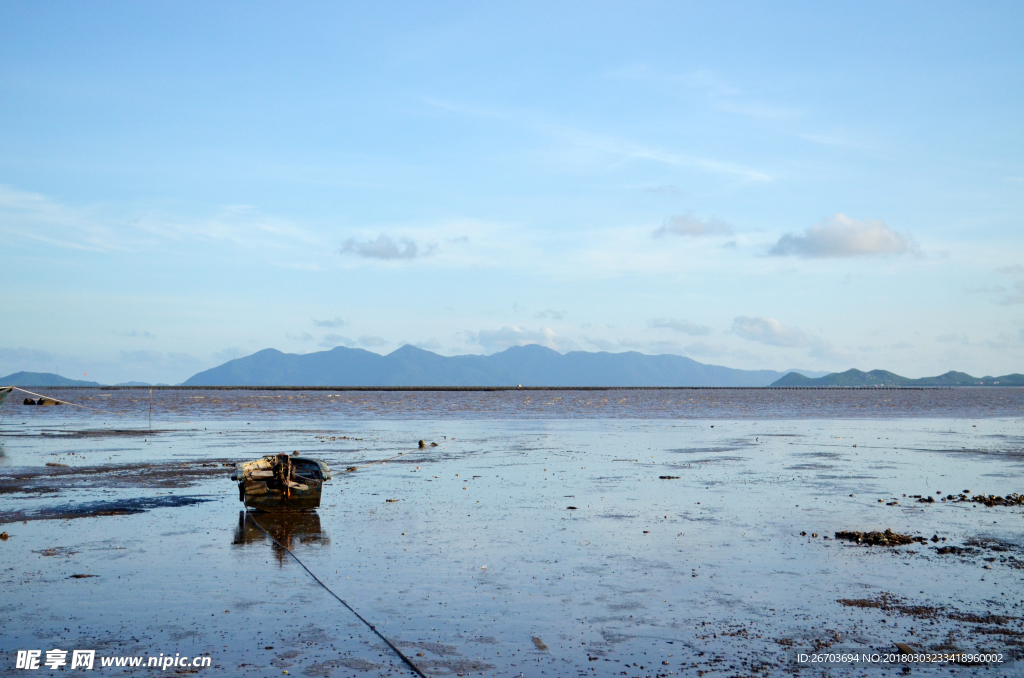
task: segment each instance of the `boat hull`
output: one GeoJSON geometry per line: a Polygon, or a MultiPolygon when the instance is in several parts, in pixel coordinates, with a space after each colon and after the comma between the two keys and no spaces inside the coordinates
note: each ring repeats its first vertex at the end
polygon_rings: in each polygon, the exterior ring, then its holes
{"type": "Polygon", "coordinates": [[[269,513],[298,512],[314,510],[320,506],[323,484],[333,476],[330,470],[322,461],[283,454],[279,454],[252,461],[237,463],[232,479],[238,481],[239,499],[246,507],[269,513]]]}

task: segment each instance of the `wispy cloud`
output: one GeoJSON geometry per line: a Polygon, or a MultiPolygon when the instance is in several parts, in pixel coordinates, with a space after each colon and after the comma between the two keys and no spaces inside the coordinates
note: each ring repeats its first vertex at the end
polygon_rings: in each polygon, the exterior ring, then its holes
{"type": "Polygon", "coordinates": [[[563,320],[568,313],[564,310],[561,311],[550,309],[538,312],[534,317],[539,319],[548,318],[555,320],[563,320]]]}
{"type": "Polygon", "coordinates": [[[599,152],[625,159],[649,161],[670,166],[696,169],[738,177],[749,181],[766,182],[774,180],[770,174],[729,161],[677,152],[555,123],[532,112],[504,110],[492,107],[474,107],[431,99],[424,99],[424,103],[437,108],[455,113],[501,120],[554,137],[577,147],[599,152]]]}
{"type": "Polygon", "coordinates": [[[531,330],[516,326],[505,326],[496,330],[481,330],[477,332],[466,332],[465,334],[470,342],[482,346],[485,350],[496,351],[503,350],[513,346],[522,346],[532,344],[538,344],[556,350],[563,350],[573,343],[561,337],[550,328],[544,327],[538,330],[531,330]]]}
{"type": "Polygon", "coordinates": [[[120,336],[130,338],[139,338],[156,339],[155,335],[147,331],[140,331],[136,329],[125,331],[115,333],[120,336]]]}
{"type": "Polygon", "coordinates": [[[653,237],[663,237],[667,235],[672,235],[688,237],[694,237],[714,235],[730,235],[733,231],[732,227],[722,220],[715,217],[711,217],[705,220],[698,219],[691,211],[683,215],[671,216],[665,219],[661,227],[653,232],[653,237]]]}
{"type": "Polygon", "coordinates": [[[324,328],[335,329],[342,327],[346,324],[346,321],[340,317],[334,317],[336,318],[323,320],[312,319],[312,321],[315,326],[324,328]]]}
{"type": "Polygon", "coordinates": [[[879,219],[853,219],[840,212],[813,225],[802,234],[787,234],[782,236],[769,252],[770,255],[779,256],[795,255],[806,258],[826,258],[883,255],[899,255],[912,251],[915,245],[910,237],[896,232],[879,219]]]}
{"type": "Polygon", "coordinates": [[[693,336],[701,336],[709,334],[712,330],[709,326],[700,325],[684,319],[662,318],[656,318],[648,320],[648,327],[655,329],[668,329],[693,336]]]}
{"type": "Polygon", "coordinates": [[[1000,303],[1004,305],[1009,305],[1024,304],[1024,281],[1017,281],[1015,284],[1011,293],[1003,298],[1000,303]]]}
{"type": "Polygon", "coordinates": [[[388,345],[390,342],[383,338],[378,336],[368,335],[363,335],[358,338],[358,343],[363,346],[368,347],[379,347],[388,345]]]}
{"type": "Polygon", "coordinates": [[[422,248],[414,241],[408,238],[395,239],[385,234],[380,234],[376,239],[359,241],[355,239],[349,239],[343,246],[340,252],[358,255],[362,257],[388,260],[405,259],[413,259],[419,256],[426,256],[433,252],[436,246],[430,245],[422,248]]]}
{"type": "Polygon", "coordinates": [[[778,320],[768,317],[757,317],[741,316],[734,319],[732,329],[734,334],[746,339],[769,345],[784,347],[797,347],[808,346],[811,342],[809,337],[799,329],[784,326],[778,320]]]}
{"type": "Polygon", "coordinates": [[[357,343],[350,338],[342,335],[332,333],[324,335],[319,345],[325,348],[333,348],[337,346],[354,347],[357,343]]]}
{"type": "Polygon", "coordinates": [[[285,336],[289,339],[296,341],[308,342],[314,339],[313,335],[307,332],[303,332],[295,334],[289,333],[286,332],[285,336]]]}
{"type": "Polygon", "coordinates": [[[785,326],[776,319],[768,317],[759,317],[739,316],[734,319],[732,329],[734,334],[748,340],[771,346],[786,348],[805,348],[810,356],[830,361],[847,361],[852,357],[849,352],[835,348],[831,343],[822,338],[811,336],[798,328],[785,326]]]}

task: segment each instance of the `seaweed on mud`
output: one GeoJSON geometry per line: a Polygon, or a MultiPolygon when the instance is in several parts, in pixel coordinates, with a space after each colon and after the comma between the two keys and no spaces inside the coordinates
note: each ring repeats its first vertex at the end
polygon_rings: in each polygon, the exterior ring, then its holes
{"type": "Polygon", "coordinates": [[[923,537],[899,534],[890,529],[887,529],[883,532],[874,531],[870,532],[842,531],[835,533],[835,538],[838,539],[856,542],[858,544],[872,546],[890,546],[905,545],[915,543],[920,543],[924,544],[927,540],[923,537]]]}
{"type": "Polygon", "coordinates": [[[872,599],[839,599],[837,602],[846,607],[873,608],[888,612],[894,612],[917,618],[928,619],[938,618],[945,608],[940,606],[907,605],[904,599],[889,593],[884,592],[872,599]]]}
{"type": "Polygon", "coordinates": [[[905,599],[890,593],[882,592],[876,598],[864,599],[838,599],[839,604],[847,607],[872,608],[922,619],[936,619],[943,617],[951,620],[973,624],[983,624],[1000,626],[1021,618],[1005,615],[997,615],[989,613],[984,615],[954,610],[948,612],[946,606],[936,606],[914,605],[907,604],[905,599]]]}
{"type": "MultiPolygon", "coordinates": [[[[956,495],[950,494],[944,497],[940,497],[939,502],[956,503],[960,503],[965,502],[982,504],[987,507],[1004,506],[1020,506],[1024,505],[1024,495],[1015,493],[1011,493],[1005,496],[977,494],[972,495],[967,492],[956,495]]],[[[935,497],[930,495],[923,497],[915,495],[919,503],[936,503],[935,497]]]]}
{"type": "Polygon", "coordinates": [[[210,499],[193,496],[168,496],[152,498],[140,498],[70,504],[18,511],[0,513],[0,524],[24,521],[49,520],[62,520],[91,517],[132,515],[142,513],[155,508],[170,508],[188,506],[210,501],[210,499]]]}

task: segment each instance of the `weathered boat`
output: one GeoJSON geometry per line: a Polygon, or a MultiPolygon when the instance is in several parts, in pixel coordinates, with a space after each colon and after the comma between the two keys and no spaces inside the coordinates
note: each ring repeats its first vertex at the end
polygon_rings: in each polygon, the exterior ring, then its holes
{"type": "Polygon", "coordinates": [[[1,409],[7,398],[13,391],[13,387],[0,387],[0,407],[1,409]]]}
{"type": "Polygon", "coordinates": [[[323,483],[333,477],[329,467],[322,461],[282,453],[247,462],[237,462],[231,478],[238,482],[239,498],[247,507],[269,512],[306,511],[320,507],[323,483]]]}

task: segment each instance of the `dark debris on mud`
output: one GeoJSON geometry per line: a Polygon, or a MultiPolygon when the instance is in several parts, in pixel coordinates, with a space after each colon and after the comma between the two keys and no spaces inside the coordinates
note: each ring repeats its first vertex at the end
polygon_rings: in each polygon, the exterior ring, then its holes
{"type": "Polygon", "coordinates": [[[887,529],[883,532],[876,531],[868,532],[846,531],[835,532],[835,538],[838,539],[856,542],[857,544],[871,546],[890,546],[905,545],[915,543],[926,543],[927,541],[924,537],[899,534],[890,529],[887,529]]]}
{"type": "MultiPolygon", "coordinates": [[[[977,494],[971,495],[968,490],[957,495],[950,494],[944,497],[939,497],[939,502],[956,503],[960,503],[964,502],[981,504],[987,507],[1006,506],[1024,506],[1024,495],[1015,493],[1012,493],[1005,496],[977,494]]],[[[916,498],[918,503],[937,503],[934,496],[911,495],[911,498],[916,498]]]]}
{"type": "Polygon", "coordinates": [[[136,463],[89,466],[52,466],[6,469],[0,473],[0,494],[26,493],[31,494],[57,493],[63,490],[86,488],[143,488],[166,489],[188,487],[208,478],[229,475],[234,465],[230,459],[208,459],[197,462],[136,463]]]}
{"type": "Polygon", "coordinates": [[[213,500],[208,498],[193,496],[165,496],[167,497],[140,498],[70,504],[18,511],[0,512],[0,524],[44,520],[63,520],[92,517],[134,515],[158,508],[173,508],[193,505],[213,500]]]}

